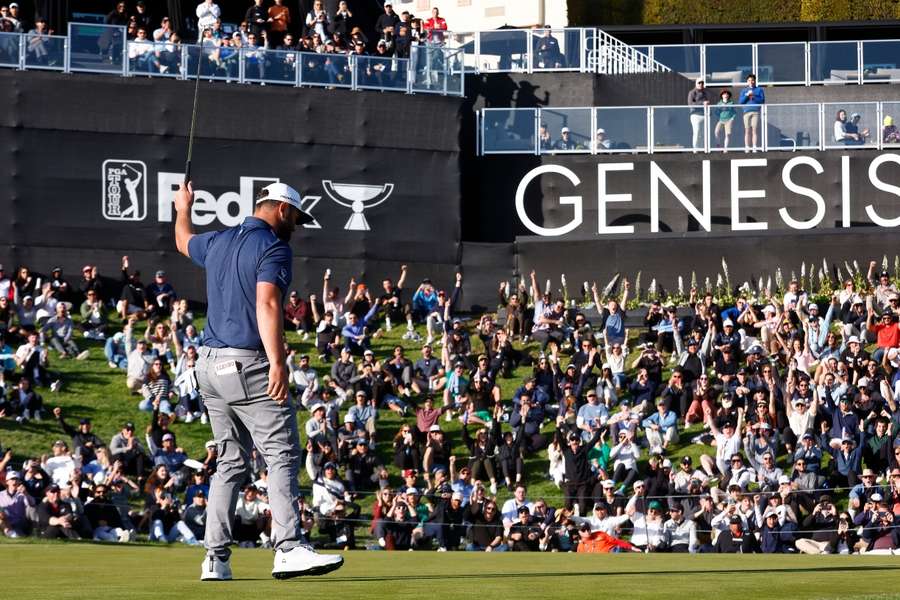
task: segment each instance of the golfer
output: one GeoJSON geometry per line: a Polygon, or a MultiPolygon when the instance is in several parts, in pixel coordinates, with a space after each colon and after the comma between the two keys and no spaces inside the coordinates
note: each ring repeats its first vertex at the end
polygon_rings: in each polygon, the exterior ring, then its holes
{"type": "Polygon", "coordinates": [[[207,555],[202,564],[201,580],[231,580],[230,545],[233,541],[232,524],[238,492],[249,476],[249,456],[253,445],[263,454],[268,470],[268,491],[272,517],[271,537],[275,550],[273,577],[280,579],[331,572],[344,564],[342,556],[318,554],[303,541],[297,502],[300,450],[295,411],[288,398],[288,378],[283,341],[282,299],[292,280],[292,252],[288,243],[296,227],[314,219],[302,209],[298,192],[281,182],[266,186],[257,197],[253,214],[236,227],[194,235],[190,215],[194,196],[190,184],[181,186],[175,197],[176,212],[175,235],[177,249],[207,271],[208,312],[204,340],[195,374],[206,405],[218,451],[217,469],[210,483],[205,541],[207,555]]]}

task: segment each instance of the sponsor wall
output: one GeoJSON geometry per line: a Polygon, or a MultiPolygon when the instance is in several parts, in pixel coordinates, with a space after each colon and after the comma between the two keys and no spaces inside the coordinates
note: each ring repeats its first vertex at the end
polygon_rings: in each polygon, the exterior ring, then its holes
{"type": "MultiPolygon", "coordinates": [[[[297,187],[306,208],[317,220],[294,234],[295,288],[321,291],[321,275],[328,266],[335,272],[335,284],[344,286],[351,275],[371,280],[398,276],[400,263],[411,264],[411,278],[443,273],[449,280],[460,259],[458,128],[458,99],[320,90],[284,90],[216,84],[202,87],[192,173],[196,200],[191,217],[199,232],[237,224],[252,212],[254,193],[275,180],[297,187]]],[[[174,251],[174,193],[182,179],[193,87],[189,82],[133,80],[85,76],[71,77],[0,73],[7,82],[6,95],[17,98],[10,113],[0,118],[0,143],[8,154],[0,204],[6,217],[0,225],[0,255],[6,264],[29,263],[38,271],[60,263],[74,278],[83,263],[99,263],[106,275],[115,275],[121,254],[132,256],[132,264],[146,273],[159,266],[170,272],[179,291],[197,299],[204,296],[202,273],[174,251]]]]}

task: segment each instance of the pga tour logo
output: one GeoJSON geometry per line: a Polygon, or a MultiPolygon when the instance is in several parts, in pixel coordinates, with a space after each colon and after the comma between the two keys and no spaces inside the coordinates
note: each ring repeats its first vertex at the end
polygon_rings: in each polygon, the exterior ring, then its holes
{"type": "MultiPolygon", "coordinates": [[[[124,221],[142,221],[148,217],[147,166],[142,160],[107,159],[102,165],[103,205],[102,214],[107,220],[124,221]]],[[[195,188],[191,219],[193,225],[204,226],[218,223],[225,226],[235,226],[252,214],[257,190],[270,183],[279,182],[279,178],[240,176],[237,191],[227,191],[218,196],[206,190],[195,188]]],[[[362,212],[386,201],[394,191],[394,183],[374,185],[334,182],[330,180],[321,180],[324,191],[335,203],[350,209],[351,213],[343,228],[349,231],[371,231],[370,225],[362,212]]],[[[175,194],[183,180],[183,173],[158,172],[156,177],[157,217],[158,222],[173,222],[175,194]]],[[[312,214],[321,197],[309,195],[302,198],[301,205],[306,213],[312,214]]],[[[303,225],[307,229],[322,229],[319,220],[303,225]]]]}
{"type": "Polygon", "coordinates": [[[136,160],[107,159],[102,165],[103,198],[102,209],[103,216],[109,220],[132,221],[140,221],[145,219],[147,215],[147,168],[144,162],[136,160]]]}

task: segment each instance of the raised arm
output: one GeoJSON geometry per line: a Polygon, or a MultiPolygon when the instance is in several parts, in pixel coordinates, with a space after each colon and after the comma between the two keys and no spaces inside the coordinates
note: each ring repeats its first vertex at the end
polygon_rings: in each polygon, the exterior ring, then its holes
{"type": "Polygon", "coordinates": [[[183,183],[179,185],[179,189],[175,195],[175,208],[177,213],[175,227],[176,249],[186,257],[190,257],[188,247],[190,241],[194,235],[190,214],[193,201],[194,200],[191,182],[189,180],[186,185],[183,183]]]}
{"type": "Polygon", "coordinates": [[[403,264],[405,265],[401,265],[401,272],[396,285],[397,289],[402,289],[404,286],[406,281],[408,270],[407,265],[403,264]]]}

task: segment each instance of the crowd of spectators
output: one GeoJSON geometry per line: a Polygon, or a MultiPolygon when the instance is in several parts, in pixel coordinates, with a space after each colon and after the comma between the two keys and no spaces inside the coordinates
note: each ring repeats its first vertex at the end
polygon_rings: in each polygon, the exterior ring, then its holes
{"type": "MultiPolygon", "coordinates": [[[[182,66],[181,42],[198,43],[202,48],[200,69],[202,75],[237,79],[243,58],[247,78],[259,80],[293,80],[299,61],[303,61],[304,80],[317,83],[350,84],[349,55],[368,56],[365,72],[373,85],[389,84],[398,68],[393,58],[410,58],[412,47],[420,44],[443,45],[447,23],[436,6],[428,19],[413,18],[409,12],[396,13],[389,1],[375,23],[362,22],[356,18],[348,1],[342,0],[334,11],[328,11],[321,0],[314,1],[307,15],[294,14],[282,0],[253,0],[240,24],[223,24],[220,6],[211,0],[205,0],[196,6],[197,34],[184,34],[166,15],[159,18],[149,14],[143,2],[138,2],[131,11],[127,3],[119,2],[106,18],[106,23],[126,27],[129,59],[133,72],[178,74],[182,66]],[[299,56],[286,51],[299,51],[307,54],[299,56]],[[276,54],[269,50],[285,51],[276,54]]],[[[194,53],[189,61],[198,60],[194,53]]]]}
{"type": "MultiPolygon", "coordinates": [[[[284,328],[317,358],[288,347],[292,393],[302,425],[308,493],[299,499],[306,536],[321,546],[380,550],[744,552],[889,553],[900,548],[895,520],[900,514],[900,410],[895,399],[900,387],[900,296],[889,272],[877,272],[874,261],[867,272],[816,298],[793,280],[783,290],[721,303],[694,288],[679,304],[651,300],[629,318],[631,284],[623,279],[619,292],[585,286],[582,304],[540,288],[535,272],[513,285],[500,283],[498,310],[466,321],[458,314],[462,275],[445,290],[426,278],[408,288],[408,269],[372,288],[352,278],[344,295],[326,271],[321,295],[292,292],[284,303],[284,328]],[[381,355],[373,341],[388,334],[404,341],[381,355]],[[529,485],[551,480],[557,493],[530,496],[529,485]],[[545,474],[533,468],[535,457],[549,460],[545,474]],[[519,384],[509,379],[524,369],[529,373],[519,384]],[[367,524],[369,541],[356,543],[367,524]]],[[[217,449],[213,439],[192,459],[179,444],[174,426],[204,427],[204,405],[191,372],[203,339],[190,308],[160,270],[147,286],[124,256],[117,286],[86,264],[77,283],[70,283],[56,267],[45,281],[22,266],[9,278],[0,268],[0,323],[4,370],[0,418],[56,419],[61,435],[47,454],[14,466],[11,451],[1,459],[0,525],[5,534],[128,542],[140,534],[160,542],[201,543],[209,476],[215,472],[217,449]],[[140,396],[134,408],[150,414],[144,427],[127,421],[108,443],[93,432],[91,420],[46,407],[38,391],[57,382],[52,367],[57,361],[80,356],[77,338],[103,343],[109,368],[121,372],[123,391],[140,396]]],[[[251,469],[234,513],[236,541],[245,546],[270,546],[265,463],[254,450],[251,469]]]]}

